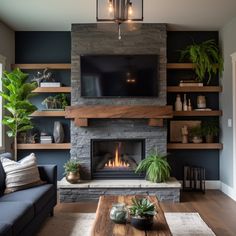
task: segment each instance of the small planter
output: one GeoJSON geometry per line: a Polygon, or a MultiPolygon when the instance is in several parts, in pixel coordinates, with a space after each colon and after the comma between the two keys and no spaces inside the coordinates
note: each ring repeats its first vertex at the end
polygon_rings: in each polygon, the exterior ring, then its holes
{"type": "Polygon", "coordinates": [[[141,217],[135,216],[131,216],[131,217],[130,221],[132,226],[138,229],[143,230],[148,230],[152,228],[153,224],[153,216],[141,217]]]}
{"type": "Polygon", "coordinates": [[[205,140],[206,138],[206,143],[213,143],[214,141],[214,136],[212,135],[206,135],[205,140]]]}
{"type": "Polygon", "coordinates": [[[78,183],[79,179],[80,181],[80,176],[79,172],[70,172],[66,175],[66,179],[69,183],[73,184],[78,183]]]}
{"type": "Polygon", "coordinates": [[[192,139],[193,143],[198,144],[198,143],[202,143],[203,141],[201,137],[194,136],[192,139]]]}

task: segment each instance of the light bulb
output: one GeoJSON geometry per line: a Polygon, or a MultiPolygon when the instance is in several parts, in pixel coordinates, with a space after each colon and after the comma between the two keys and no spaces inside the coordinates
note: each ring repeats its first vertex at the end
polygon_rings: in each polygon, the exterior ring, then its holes
{"type": "Polygon", "coordinates": [[[112,0],[109,0],[109,5],[108,9],[109,13],[112,13],[114,9],[113,8],[112,0]]]}
{"type": "Polygon", "coordinates": [[[128,15],[131,16],[133,14],[132,3],[133,2],[130,2],[128,8],[128,15]]]}

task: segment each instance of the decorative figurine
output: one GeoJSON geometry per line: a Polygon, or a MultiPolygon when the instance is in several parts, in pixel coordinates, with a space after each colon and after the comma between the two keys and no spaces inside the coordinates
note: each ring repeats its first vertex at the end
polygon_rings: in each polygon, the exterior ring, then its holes
{"type": "Polygon", "coordinates": [[[56,81],[52,78],[51,77],[52,73],[47,70],[49,69],[45,68],[43,71],[43,72],[38,71],[37,73],[37,77],[33,76],[35,77],[31,80],[37,82],[38,87],[39,87],[41,82],[43,81],[48,82],[54,82],[56,81]]]}
{"type": "Polygon", "coordinates": [[[187,111],[188,110],[187,101],[186,94],[184,94],[184,98],[183,107],[183,111],[187,111]]]}

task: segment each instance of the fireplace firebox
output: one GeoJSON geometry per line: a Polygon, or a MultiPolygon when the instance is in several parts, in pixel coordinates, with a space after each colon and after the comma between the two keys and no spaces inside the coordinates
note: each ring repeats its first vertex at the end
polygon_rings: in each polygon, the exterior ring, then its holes
{"type": "Polygon", "coordinates": [[[130,179],[144,178],[144,175],[136,174],[135,170],[140,161],[145,158],[145,143],[143,139],[109,139],[104,140],[91,140],[91,151],[92,179],[123,179],[132,178],[130,179]]]}

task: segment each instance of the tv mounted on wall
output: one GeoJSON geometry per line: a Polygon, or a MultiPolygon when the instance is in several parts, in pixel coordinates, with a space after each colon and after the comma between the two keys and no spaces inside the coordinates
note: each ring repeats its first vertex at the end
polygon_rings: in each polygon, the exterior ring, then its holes
{"type": "Polygon", "coordinates": [[[84,97],[151,97],[158,97],[158,55],[82,55],[80,59],[81,67],[81,96],[84,97]]]}

